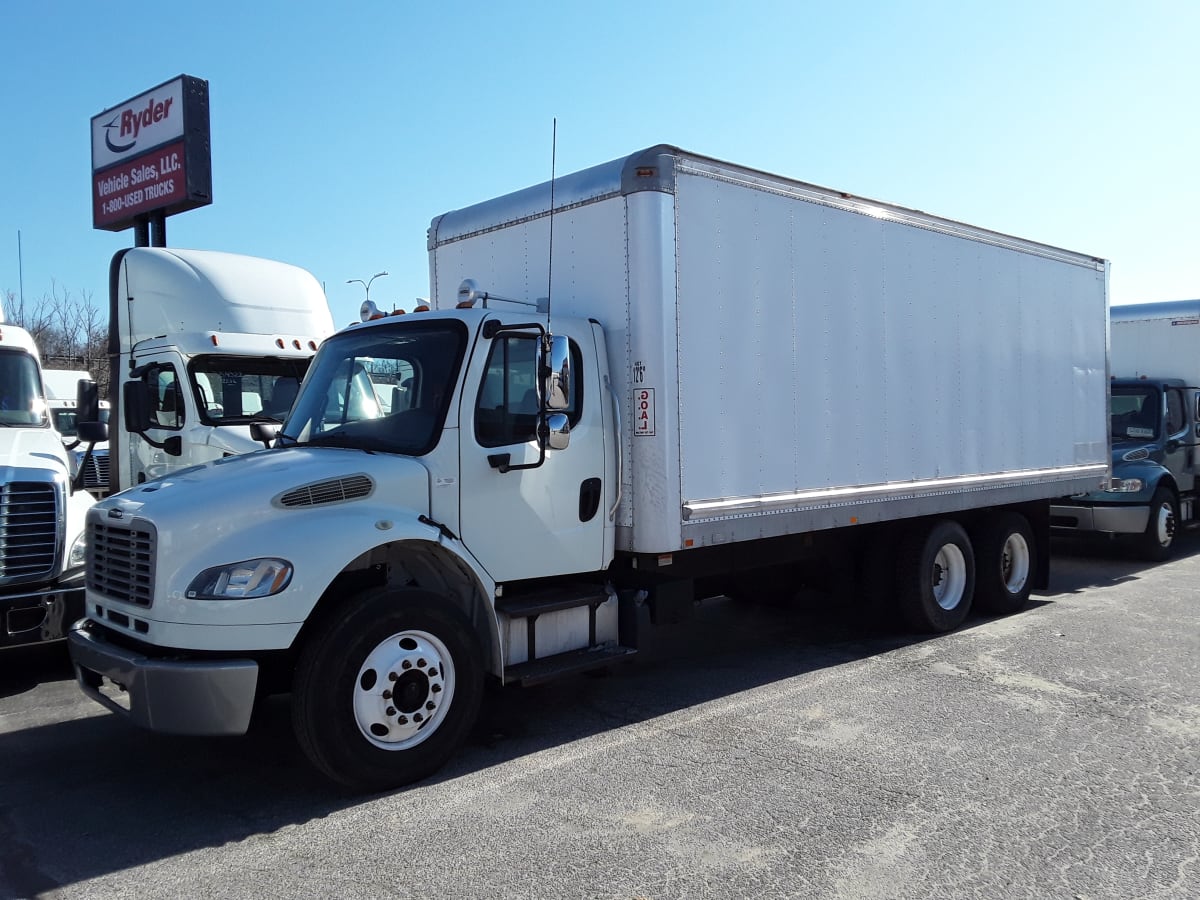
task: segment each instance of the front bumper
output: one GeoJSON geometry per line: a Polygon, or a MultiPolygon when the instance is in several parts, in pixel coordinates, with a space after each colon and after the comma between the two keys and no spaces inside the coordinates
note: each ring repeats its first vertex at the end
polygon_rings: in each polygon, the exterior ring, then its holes
{"type": "Polygon", "coordinates": [[[23,646],[64,639],[70,624],[83,615],[85,598],[84,583],[81,575],[68,582],[18,593],[0,594],[0,648],[23,646]]]}
{"type": "Polygon", "coordinates": [[[1150,505],[1116,505],[1106,506],[1060,502],[1052,504],[1050,510],[1050,520],[1052,531],[1062,534],[1096,532],[1118,534],[1139,534],[1145,531],[1150,515],[1150,505]]]}
{"type": "Polygon", "coordinates": [[[254,704],[259,670],[258,662],[246,659],[192,660],[176,657],[158,659],[115,644],[85,618],[73,625],[68,636],[69,649],[79,686],[84,693],[109,709],[130,719],[134,724],[158,732],[188,735],[237,735],[246,733],[254,704]]]}

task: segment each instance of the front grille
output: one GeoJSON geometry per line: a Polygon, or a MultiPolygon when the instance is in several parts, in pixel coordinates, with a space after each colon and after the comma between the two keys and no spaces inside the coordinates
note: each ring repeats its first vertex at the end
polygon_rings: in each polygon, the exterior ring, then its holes
{"type": "Polygon", "coordinates": [[[296,488],[283,494],[278,501],[280,505],[290,508],[312,506],[358,499],[368,496],[373,488],[373,482],[368,476],[362,474],[310,484],[296,488]]]}
{"type": "Polygon", "coordinates": [[[88,524],[87,565],[87,585],[89,590],[112,599],[149,608],[152,604],[156,537],[152,527],[144,523],[134,525],[101,523],[93,521],[88,524]]]}
{"type": "Polygon", "coordinates": [[[84,468],[84,488],[89,489],[107,489],[109,482],[109,457],[106,451],[93,452],[86,460],[84,468]]]}
{"type": "Polygon", "coordinates": [[[34,482],[11,482],[0,486],[0,581],[12,581],[48,575],[55,571],[58,533],[57,494],[54,483],[34,482]]]}

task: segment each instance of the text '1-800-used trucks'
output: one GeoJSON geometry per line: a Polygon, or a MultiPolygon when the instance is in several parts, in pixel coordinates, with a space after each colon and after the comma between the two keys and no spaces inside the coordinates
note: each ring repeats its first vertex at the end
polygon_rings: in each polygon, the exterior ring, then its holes
{"type": "Polygon", "coordinates": [[[1106,398],[1107,264],[1102,260],[660,146],[562,178],[546,184],[437,217],[428,234],[432,309],[351,325],[323,343],[272,449],[173,474],[99,503],[90,514],[87,618],[71,634],[71,650],[83,690],[148,729],[193,734],[244,733],[257,696],[289,691],[296,737],[315,767],[357,790],[404,784],[434,772],[465,738],[482,701],[484,679],[527,684],[624,659],[636,650],[638,629],[686,618],[698,597],[745,591],[757,569],[836,557],[877,575],[872,587],[915,630],[940,633],[960,625],[974,603],[991,612],[1015,612],[1048,574],[1049,498],[1102,486],[1109,473],[1106,398]]]}

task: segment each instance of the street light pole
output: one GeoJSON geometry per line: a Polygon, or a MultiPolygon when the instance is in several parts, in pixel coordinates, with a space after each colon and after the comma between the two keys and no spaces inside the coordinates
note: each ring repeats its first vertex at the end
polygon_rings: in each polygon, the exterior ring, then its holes
{"type": "Polygon", "coordinates": [[[359,283],[364,284],[366,295],[365,299],[369,302],[369,291],[371,283],[377,278],[388,275],[388,271],[381,271],[372,276],[369,280],[365,281],[361,279],[350,279],[345,283],[359,283]]]}

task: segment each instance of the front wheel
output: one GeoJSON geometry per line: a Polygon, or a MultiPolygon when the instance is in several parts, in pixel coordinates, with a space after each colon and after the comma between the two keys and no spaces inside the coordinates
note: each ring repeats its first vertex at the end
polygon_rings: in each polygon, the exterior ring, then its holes
{"type": "Polygon", "coordinates": [[[1167,560],[1171,555],[1178,526],[1178,510],[1175,495],[1167,486],[1159,485],[1155,490],[1150,506],[1150,514],[1144,533],[1138,537],[1138,547],[1139,555],[1148,560],[1158,562],[1167,560]]]}
{"type": "Polygon", "coordinates": [[[966,618],[973,598],[975,579],[974,555],[969,537],[961,525],[951,520],[942,520],[914,530],[897,547],[896,572],[900,611],[907,625],[918,632],[931,633],[946,632],[958,627],[966,618]]]}
{"type": "Polygon", "coordinates": [[[380,790],[422,780],[442,766],[468,734],[478,713],[483,687],[482,652],[466,618],[444,599],[428,592],[382,588],[365,592],[350,610],[311,640],[301,652],[294,679],[292,705],[293,726],[302,749],[315,767],[333,780],[354,790],[380,790]]]}

